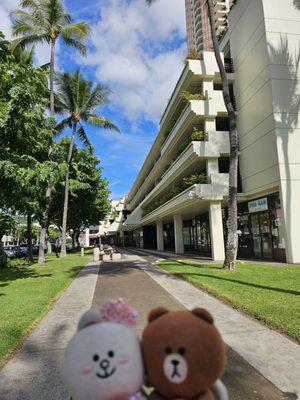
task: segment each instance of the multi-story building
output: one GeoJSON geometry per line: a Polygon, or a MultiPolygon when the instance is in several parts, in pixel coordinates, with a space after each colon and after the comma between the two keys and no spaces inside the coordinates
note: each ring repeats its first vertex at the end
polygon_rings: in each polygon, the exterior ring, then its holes
{"type": "MultiPolygon", "coordinates": [[[[189,52],[195,51],[199,53],[203,51],[208,51],[212,50],[211,30],[208,15],[206,0],[185,0],[186,19],[187,31],[187,39],[189,52]]],[[[234,0],[214,0],[214,11],[217,35],[220,37],[226,32],[228,24],[227,25],[227,20],[230,9],[233,4],[234,0]]]]}
{"type": "Polygon", "coordinates": [[[182,253],[186,250],[197,250],[209,253],[211,248],[215,259],[224,259],[224,252],[222,210],[228,190],[228,164],[229,146],[227,116],[220,86],[220,78],[213,52],[203,52],[203,60],[188,60],[160,122],[161,129],[139,174],[127,198],[127,207],[131,212],[126,223],[129,233],[131,243],[141,247],[174,250],[178,253],[182,253]]]}
{"type": "MultiPolygon", "coordinates": [[[[239,257],[284,261],[300,263],[299,235],[300,231],[300,154],[300,123],[299,112],[300,102],[299,71],[300,13],[294,6],[293,0],[238,0],[229,13],[229,29],[222,39],[221,44],[224,56],[232,55],[235,72],[228,74],[235,96],[240,146],[240,164],[238,205],[239,211],[239,257]]],[[[160,122],[160,131],[128,196],[127,206],[131,213],[125,223],[129,244],[146,248],[155,248],[159,250],[172,250],[177,253],[192,252],[209,255],[216,260],[224,259],[224,234],[226,223],[228,191],[228,157],[229,153],[228,122],[220,85],[220,77],[213,52],[203,52],[203,60],[188,60],[185,66],[160,122]]]]}
{"type": "Polygon", "coordinates": [[[87,246],[103,243],[114,245],[124,245],[124,232],[122,228],[123,224],[127,217],[127,212],[125,209],[125,198],[122,198],[118,200],[111,200],[111,209],[110,213],[106,216],[105,220],[99,222],[99,225],[89,227],[85,231],[82,237],[83,243],[87,246]]]}

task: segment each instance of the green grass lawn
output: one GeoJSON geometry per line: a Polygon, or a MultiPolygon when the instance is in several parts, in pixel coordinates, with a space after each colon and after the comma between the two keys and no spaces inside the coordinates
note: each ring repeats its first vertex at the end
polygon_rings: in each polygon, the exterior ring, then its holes
{"type": "Polygon", "coordinates": [[[231,271],[223,270],[221,266],[216,264],[204,265],[194,265],[170,260],[158,263],[160,266],[171,273],[179,276],[196,286],[200,287],[219,298],[231,303],[249,314],[288,335],[295,340],[300,341],[300,266],[284,266],[266,265],[250,263],[239,263],[236,271],[231,271]]]}
{"type": "Polygon", "coordinates": [[[0,367],[8,357],[12,350],[18,346],[24,338],[63,290],[67,287],[82,268],[90,259],[90,254],[80,258],[79,253],[69,254],[66,259],[59,259],[52,255],[47,257],[47,263],[43,266],[36,264],[29,266],[0,268],[0,367]]]}

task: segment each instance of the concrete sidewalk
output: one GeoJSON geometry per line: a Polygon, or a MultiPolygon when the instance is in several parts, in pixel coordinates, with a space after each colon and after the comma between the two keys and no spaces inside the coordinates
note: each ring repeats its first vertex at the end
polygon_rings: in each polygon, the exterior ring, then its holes
{"type": "Polygon", "coordinates": [[[68,399],[69,396],[61,380],[61,372],[60,367],[63,354],[67,343],[76,330],[79,319],[84,311],[91,307],[94,291],[98,276],[99,268],[99,264],[92,263],[85,267],[75,279],[49,312],[42,320],[38,326],[24,343],[23,347],[16,354],[5,366],[0,373],[0,400],[61,400],[68,399]]]}
{"type": "MultiPolygon", "coordinates": [[[[223,330],[220,324],[220,312],[215,312],[211,305],[204,302],[201,291],[182,281],[175,280],[163,271],[152,265],[143,258],[137,255],[133,255],[124,251],[125,257],[121,262],[108,262],[102,263],[93,301],[93,306],[98,306],[108,299],[121,297],[139,310],[140,316],[140,322],[137,328],[139,334],[147,322],[147,315],[151,308],[158,306],[164,306],[170,309],[177,309],[192,308],[199,305],[208,307],[216,317],[218,327],[223,330]],[[178,296],[178,291],[183,293],[180,281],[188,292],[184,292],[185,298],[178,296]],[[168,285],[163,282],[163,278],[167,281],[168,285]]],[[[272,384],[235,351],[229,346],[228,351],[228,361],[224,381],[229,390],[230,400],[262,400],[297,399],[296,395],[286,395],[272,384]]],[[[236,328],[237,320],[231,320],[229,315],[227,323],[227,332],[229,336],[236,328]]],[[[244,339],[246,334],[239,331],[239,335],[244,339]]],[[[287,376],[288,367],[284,372],[287,376]]]]}

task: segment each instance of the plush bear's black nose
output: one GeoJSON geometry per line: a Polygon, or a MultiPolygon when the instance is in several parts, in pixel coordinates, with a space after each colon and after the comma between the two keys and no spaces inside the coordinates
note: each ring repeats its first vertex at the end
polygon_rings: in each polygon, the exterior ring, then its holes
{"type": "Polygon", "coordinates": [[[179,361],[174,359],[175,360],[171,360],[171,363],[176,367],[179,363],[179,361]]]}
{"type": "Polygon", "coordinates": [[[105,370],[106,369],[108,368],[110,363],[109,360],[105,359],[100,362],[100,367],[105,370]]]}

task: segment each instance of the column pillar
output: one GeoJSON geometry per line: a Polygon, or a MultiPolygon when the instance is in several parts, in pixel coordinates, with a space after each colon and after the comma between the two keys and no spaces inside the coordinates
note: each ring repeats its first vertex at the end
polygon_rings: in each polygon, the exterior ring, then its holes
{"type": "Polygon", "coordinates": [[[85,233],[85,247],[89,247],[90,243],[89,238],[89,228],[86,228],[85,233]]]}
{"type": "Polygon", "coordinates": [[[222,216],[221,201],[211,201],[209,205],[209,210],[210,232],[211,239],[212,257],[213,261],[224,261],[225,256],[224,245],[223,225],[222,220],[222,216]]]}
{"type": "Polygon", "coordinates": [[[158,220],[157,222],[156,220],[156,225],[157,243],[157,250],[159,251],[163,251],[164,249],[163,231],[163,222],[162,220],[158,220]]]}
{"type": "Polygon", "coordinates": [[[296,180],[281,180],[280,194],[281,208],[283,213],[284,221],[285,242],[285,246],[286,256],[287,263],[300,263],[300,248],[299,244],[300,222],[299,198],[300,192],[300,182],[296,180]]]}
{"type": "Polygon", "coordinates": [[[184,252],[183,233],[183,229],[182,218],[181,214],[174,214],[174,226],[175,246],[175,252],[178,254],[183,254],[184,252]]]}

